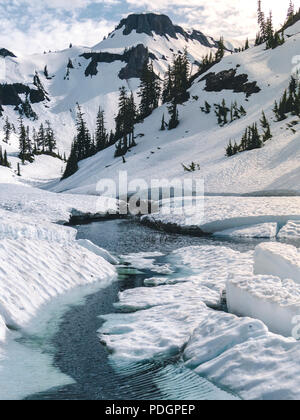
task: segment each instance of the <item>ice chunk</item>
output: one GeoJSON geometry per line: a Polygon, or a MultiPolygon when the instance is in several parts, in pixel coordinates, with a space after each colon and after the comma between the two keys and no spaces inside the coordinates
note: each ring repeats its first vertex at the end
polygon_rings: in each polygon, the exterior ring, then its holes
{"type": "Polygon", "coordinates": [[[140,361],[148,360],[159,357],[168,358],[178,354],[189,340],[194,330],[204,317],[207,317],[207,308],[205,304],[200,301],[195,301],[191,303],[157,306],[150,309],[128,314],[111,314],[100,317],[106,321],[99,332],[101,341],[105,343],[113,354],[112,357],[116,363],[130,363],[140,361]]]}
{"type": "Polygon", "coordinates": [[[119,263],[118,259],[113,256],[106,250],[97,246],[90,241],[85,239],[81,239],[76,241],[78,245],[79,245],[88,250],[99,256],[100,256],[110,263],[114,265],[116,265],[119,263]]]}
{"type": "Polygon", "coordinates": [[[171,253],[171,259],[175,265],[185,270],[189,269],[199,276],[201,274],[201,286],[205,286],[220,293],[225,289],[228,276],[231,274],[253,273],[253,252],[241,253],[226,247],[216,246],[194,246],[190,247],[182,248],[171,253]]]}
{"type": "MultiPolygon", "coordinates": [[[[199,366],[195,371],[201,376],[206,377],[221,387],[230,390],[246,400],[300,400],[300,379],[299,375],[300,353],[300,343],[290,339],[275,335],[271,333],[266,334],[261,337],[250,339],[232,347],[217,357],[199,366]]],[[[200,339],[198,344],[201,345],[200,339]]]]}
{"type": "Polygon", "coordinates": [[[244,342],[251,338],[255,338],[266,335],[268,331],[266,327],[262,322],[248,318],[238,318],[230,314],[211,311],[208,317],[204,319],[194,333],[185,350],[184,357],[188,367],[195,368],[204,363],[216,358],[229,349],[236,345],[244,342]]]}
{"type": "Polygon", "coordinates": [[[275,238],[277,234],[277,223],[265,223],[262,224],[255,225],[243,227],[245,228],[230,229],[215,233],[214,236],[220,236],[238,238],[275,238]]]}
{"type": "Polygon", "coordinates": [[[299,239],[300,237],[300,221],[290,221],[279,231],[278,236],[278,238],[283,239],[299,239]]]}
{"type": "Polygon", "coordinates": [[[165,285],[152,288],[144,288],[130,289],[119,294],[119,302],[114,306],[123,311],[131,311],[151,308],[151,307],[178,303],[179,304],[196,303],[201,301],[209,306],[218,307],[221,303],[221,295],[215,291],[199,284],[199,279],[195,277],[195,282],[180,283],[175,285],[165,285]]]}
{"type": "Polygon", "coordinates": [[[227,302],[229,311],[239,316],[247,316],[258,319],[264,322],[272,332],[288,337],[293,335],[293,330],[295,327],[295,318],[300,316],[300,286],[291,280],[282,280],[277,277],[263,275],[250,277],[248,276],[234,277],[227,282],[227,302]]]}
{"type": "Polygon", "coordinates": [[[129,263],[131,265],[136,269],[143,270],[150,270],[157,273],[162,274],[172,274],[173,272],[170,265],[156,262],[156,258],[164,256],[164,254],[157,252],[152,252],[146,253],[142,252],[140,253],[136,253],[124,255],[121,256],[121,259],[125,262],[129,263]]]}
{"type": "Polygon", "coordinates": [[[254,258],[255,262],[254,267],[254,274],[263,274],[277,276],[283,279],[291,279],[300,284],[300,254],[298,249],[294,246],[273,242],[275,243],[263,243],[256,247],[254,258]]]}

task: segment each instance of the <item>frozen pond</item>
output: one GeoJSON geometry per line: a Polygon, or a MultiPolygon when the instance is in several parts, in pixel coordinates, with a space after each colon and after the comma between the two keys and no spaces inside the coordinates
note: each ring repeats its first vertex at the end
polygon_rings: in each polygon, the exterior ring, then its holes
{"type": "MultiPolygon", "coordinates": [[[[30,399],[71,399],[118,400],[138,399],[142,400],[153,399],[177,399],[182,400],[231,399],[235,397],[204,379],[185,367],[181,361],[181,353],[169,359],[154,360],[130,365],[117,366],[111,361],[106,347],[100,343],[98,331],[104,323],[98,316],[117,312],[112,303],[117,302],[119,291],[143,286],[144,278],[159,277],[162,275],[150,269],[137,270],[132,266],[119,268],[119,280],[106,289],[89,295],[83,303],[72,306],[57,321],[57,332],[43,338],[45,348],[45,340],[53,353],[53,367],[71,379],[69,383],[26,397],[30,399]]],[[[161,252],[166,255],[179,248],[192,245],[220,244],[224,246],[224,241],[204,238],[195,238],[158,232],[130,221],[106,221],[78,227],[78,238],[89,240],[117,255],[132,254],[138,252],[161,252]]],[[[255,247],[259,241],[245,242],[226,241],[226,244],[236,250],[247,251],[255,247]]],[[[164,264],[164,257],[157,257],[157,264],[164,264]]],[[[39,337],[29,337],[29,341],[39,341],[39,337]]]]}

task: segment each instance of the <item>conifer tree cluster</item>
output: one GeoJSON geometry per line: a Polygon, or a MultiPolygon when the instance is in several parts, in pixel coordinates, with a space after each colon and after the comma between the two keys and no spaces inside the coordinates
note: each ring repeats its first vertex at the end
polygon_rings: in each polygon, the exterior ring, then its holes
{"type": "Polygon", "coordinates": [[[178,105],[183,103],[189,99],[188,89],[190,86],[190,64],[188,58],[188,53],[186,48],[183,54],[174,55],[172,66],[169,66],[168,70],[165,76],[162,94],[162,103],[169,103],[168,107],[170,118],[169,122],[167,125],[169,130],[176,128],[179,124],[179,120],[178,105]]]}
{"type": "MultiPolygon", "coordinates": [[[[223,126],[227,124],[227,123],[231,123],[241,118],[246,115],[246,111],[243,106],[238,106],[237,102],[231,103],[230,107],[231,108],[227,107],[225,99],[224,98],[221,104],[215,104],[215,113],[217,117],[219,126],[223,126]]],[[[208,113],[210,112],[209,104],[206,103],[204,108],[202,108],[203,112],[208,113]]]]}
{"type": "Polygon", "coordinates": [[[283,95],[279,102],[275,101],[274,109],[273,110],[278,122],[279,121],[283,121],[287,118],[287,114],[291,113],[293,115],[300,116],[300,83],[298,82],[296,77],[292,76],[287,90],[285,90],[283,95]]]}
{"type": "Polygon", "coordinates": [[[139,119],[142,120],[148,117],[159,105],[160,98],[161,94],[161,89],[159,77],[155,73],[153,67],[153,63],[148,63],[148,60],[146,60],[142,71],[141,78],[140,89],[138,95],[140,98],[139,119]]]}
{"type": "Polygon", "coordinates": [[[258,125],[259,124],[255,123],[251,126],[247,127],[241,140],[239,144],[236,142],[232,143],[232,141],[230,141],[226,149],[226,156],[230,157],[239,153],[256,149],[262,148],[264,144],[267,140],[271,139],[272,137],[270,125],[263,110],[261,119],[260,124],[264,134],[260,134],[258,129],[258,125]]]}
{"type": "Polygon", "coordinates": [[[3,166],[9,168],[11,167],[11,164],[9,163],[6,150],[5,150],[3,154],[2,147],[0,147],[0,166],[3,166]]]}
{"type": "Polygon", "coordinates": [[[45,124],[41,124],[37,133],[34,127],[31,134],[29,126],[25,127],[23,118],[20,115],[19,122],[19,156],[23,164],[27,161],[32,163],[34,160],[34,155],[46,154],[61,158],[60,155],[55,153],[56,147],[56,139],[53,130],[49,121],[46,121],[45,124]]]}
{"type": "Polygon", "coordinates": [[[214,55],[212,51],[208,54],[202,57],[202,60],[200,65],[199,66],[199,73],[202,73],[208,70],[214,65],[221,61],[224,57],[226,48],[225,49],[224,40],[222,36],[218,42],[218,48],[215,54],[214,55]]]}
{"type": "MultiPolygon", "coordinates": [[[[115,119],[116,125],[116,129],[114,137],[114,141],[116,144],[115,158],[116,157],[124,156],[128,150],[135,146],[136,146],[134,133],[134,129],[136,121],[138,116],[134,99],[133,92],[129,96],[125,87],[120,88],[119,104],[119,108],[118,113],[115,119]]],[[[145,102],[144,101],[144,105],[141,105],[141,109],[145,110],[144,106],[145,102]]]]}
{"type": "Polygon", "coordinates": [[[266,49],[274,49],[279,46],[285,44],[284,31],[279,32],[274,30],[272,13],[271,10],[267,19],[262,9],[262,1],[258,0],[258,18],[259,32],[257,35],[255,45],[257,46],[266,43],[266,49]]]}
{"type": "Polygon", "coordinates": [[[114,144],[114,137],[112,133],[109,136],[105,126],[105,115],[103,110],[99,107],[96,120],[96,128],[94,136],[91,134],[87,126],[81,106],[77,103],[76,128],[76,135],[73,141],[69,158],[68,157],[66,168],[64,173],[62,179],[66,179],[78,171],[78,162],[84,159],[88,158],[114,144]]]}
{"type": "Polygon", "coordinates": [[[300,20],[300,9],[296,12],[294,3],[290,0],[290,1],[287,13],[286,21],[282,29],[284,30],[293,25],[298,21],[300,20]]]}

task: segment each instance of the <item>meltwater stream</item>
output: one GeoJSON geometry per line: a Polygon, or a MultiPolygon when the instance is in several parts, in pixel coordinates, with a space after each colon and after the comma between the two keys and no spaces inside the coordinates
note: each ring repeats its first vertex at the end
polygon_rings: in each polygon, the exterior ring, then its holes
{"type": "MultiPolygon", "coordinates": [[[[104,322],[98,316],[116,312],[113,305],[118,299],[118,292],[124,290],[142,286],[145,278],[158,276],[158,274],[144,269],[141,274],[132,267],[123,267],[119,272],[119,280],[106,289],[99,291],[87,297],[83,304],[71,307],[63,316],[59,323],[59,328],[55,336],[51,338],[51,345],[54,350],[54,366],[60,371],[72,379],[74,383],[56,388],[27,397],[27,399],[42,400],[147,400],[151,399],[164,400],[186,400],[190,399],[201,400],[226,400],[236,398],[225,390],[221,390],[206,380],[183,366],[179,357],[171,360],[151,361],[121,368],[114,366],[110,361],[108,352],[105,346],[100,343],[98,332],[104,322]]],[[[161,233],[128,220],[118,220],[95,223],[78,227],[78,239],[87,239],[117,255],[144,252],[160,252],[167,254],[178,248],[194,245],[205,245],[209,244],[229,246],[240,251],[246,251],[255,247],[259,241],[234,242],[230,240],[226,243],[207,238],[194,238],[180,235],[161,233]]]]}

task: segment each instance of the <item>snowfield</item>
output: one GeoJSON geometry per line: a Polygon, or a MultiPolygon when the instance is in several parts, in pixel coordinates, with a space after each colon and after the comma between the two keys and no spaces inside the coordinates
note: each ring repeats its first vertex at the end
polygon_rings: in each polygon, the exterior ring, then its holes
{"type": "Polygon", "coordinates": [[[237,75],[247,74],[249,82],[256,82],[261,91],[248,97],[242,93],[235,93],[231,90],[224,90],[220,92],[209,92],[205,90],[206,82],[202,80],[206,73],[196,79],[190,90],[191,97],[189,101],[179,107],[180,125],[175,131],[160,131],[162,116],[168,117],[168,110],[166,105],[161,106],[141,124],[136,124],[137,145],[126,157],[126,163],[121,159],[114,159],[114,146],[82,162],[79,170],[74,176],[52,187],[57,192],[66,190],[82,194],[96,194],[98,181],[103,178],[110,178],[117,181],[119,171],[127,171],[129,180],[140,178],[150,183],[154,173],[157,179],[191,178],[204,180],[206,192],[216,194],[244,194],[248,193],[271,194],[299,194],[299,160],[300,156],[299,135],[299,120],[291,115],[284,121],[276,123],[273,109],[275,100],[279,100],[289,83],[290,78],[295,70],[295,59],[299,54],[299,22],[291,28],[285,44],[273,50],[265,50],[265,46],[255,47],[241,53],[229,55],[207,72],[217,74],[223,71],[235,69],[237,75]],[[225,150],[230,140],[239,142],[247,126],[259,121],[263,110],[271,124],[273,138],[267,142],[263,148],[238,154],[230,158],[225,157],[225,150]],[[200,109],[206,101],[210,104],[220,103],[224,98],[227,106],[236,101],[248,111],[246,116],[223,127],[218,126],[213,108],[210,114],[204,114],[200,109]],[[191,174],[184,172],[182,164],[190,165],[192,161],[199,164],[202,169],[191,174]]]}

